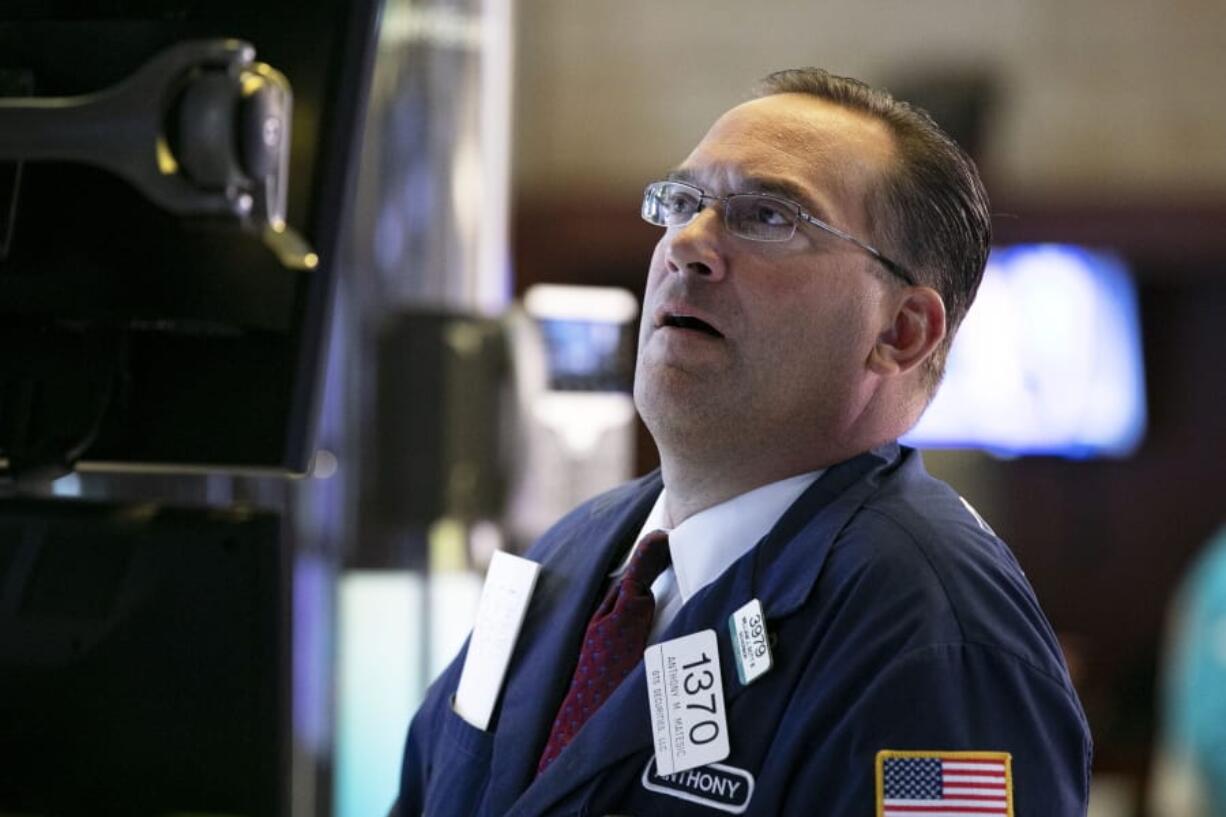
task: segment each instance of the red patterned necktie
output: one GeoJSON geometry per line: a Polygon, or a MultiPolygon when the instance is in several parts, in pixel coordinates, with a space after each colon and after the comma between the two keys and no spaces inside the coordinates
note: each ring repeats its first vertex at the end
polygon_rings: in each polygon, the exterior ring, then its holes
{"type": "Polygon", "coordinates": [[[667,533],[657,530],[644,537],[640,542],[625,572],[590,620],[570,687],[559,709],[538,765],[538,776],[553,762],[591,716],[605,701],[640,660],[646,647],[656,603],[649,587],[670,563],[667,533]]]}

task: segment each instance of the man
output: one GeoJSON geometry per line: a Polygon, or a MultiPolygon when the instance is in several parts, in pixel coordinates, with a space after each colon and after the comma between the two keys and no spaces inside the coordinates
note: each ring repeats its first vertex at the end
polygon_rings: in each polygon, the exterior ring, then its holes
{"type": "MultiPolygon", "coordinates": [[[[577,508],[527,554],[543,566],[493,721],[485,732],[472,727],[451,708],[464,655],[434,684],[408,735],[399,806],[401,814],[795,814],[799,815],[992,814],[1044,817],[1085,814],[1090,746],[1088,728],[1052,633],[1015,559],[967,503],[924,472],[918,454],[893,442],[915,422],[938,384],[947,347],[979,284],[990,238],[987,199],[972,163],[925,115],[857,82],[809,68],[770,75],[760,96],[725,113],[669,178],[646,189],[643,217],[665,228],[648,274],[635,385],[635,402],[660,451],[661,470],[577,508]],[[664,644],[705,631],[714,631],[722,700],[706,728],[656,742],[653,697],[661,694],[637,660],[645,644],[664,644]],[[736,653],[744,636],[728,626],[729,618],[756,599],[769,637],[770,667],[738,672],[736,653]],[[673,751],[699,751],[718,734],[727,735],[729,753],[717,762],[665,775],[673,751]]],[[[706,690],[714,677],[685,681],[706,690]]]]}

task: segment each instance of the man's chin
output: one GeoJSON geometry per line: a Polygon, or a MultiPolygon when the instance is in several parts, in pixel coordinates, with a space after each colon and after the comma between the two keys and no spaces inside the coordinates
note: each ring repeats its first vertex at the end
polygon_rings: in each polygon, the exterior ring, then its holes
{"type": "Polygon", "coordinates": [[[672,412],[684,412],[687,406],[696,403],[707,403],[715,399],[716,391],[714,384],[718,381],[711,377],[711,373],[699,367],[673,362],[652,361],[647,363],[641,362],[636,372],[633,389],[635,405],[642,412],[646,406],[659,406],[661,410],[672,412]]]}
{"type": "MultiPolygon", "coordinates": [[[[634,401],[640,417],[659,444],[659,435],[681,435],[687,437],[696,434],[729,434],[729,424],[734,422],[729,410],[736,408],[737,403],[731,403],[707,381],[681,369],[667,368],[651,372],[650,377],[638,377],[635,382],[634,401]]],[[[708,442],[718,439],[707,436],[708,442]]]]}

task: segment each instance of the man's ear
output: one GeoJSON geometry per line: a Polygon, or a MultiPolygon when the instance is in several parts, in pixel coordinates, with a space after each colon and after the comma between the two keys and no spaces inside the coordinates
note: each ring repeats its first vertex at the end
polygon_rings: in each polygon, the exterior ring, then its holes
{"type": "Polygon", "coordinates": [[[934,351],[946,335],[946,318],[944,305],[940,296],[933,288],[911,287],[904,291],[895,306],[891,322],[880,334],[868,360],[870,370],[884,376],[903,374],[917,367],[934,351]]]}

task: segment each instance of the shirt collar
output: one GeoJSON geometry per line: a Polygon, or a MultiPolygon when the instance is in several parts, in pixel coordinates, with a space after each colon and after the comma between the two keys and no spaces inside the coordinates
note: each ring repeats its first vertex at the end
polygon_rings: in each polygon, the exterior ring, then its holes
{"type": "Polygon", "coordinates": [[[667,489],[662,490],[639,533],[636,542],[655,529],[669,532],[669,547],[679,592],[683,603],[717,578],[767,534],[786,510],[823,472],[819,470],[794,476],[757,488],[695,514],[671,530],[664,524],[667,489]]]}

